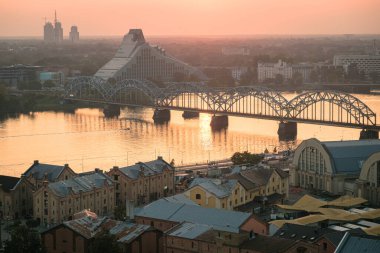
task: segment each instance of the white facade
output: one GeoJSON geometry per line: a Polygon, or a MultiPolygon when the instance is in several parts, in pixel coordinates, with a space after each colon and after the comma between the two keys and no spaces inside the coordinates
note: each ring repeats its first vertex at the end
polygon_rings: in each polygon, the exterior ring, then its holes
{"type": "Polygon", "coordinates": [[[248,48],[242,47],[225,47],[227,48],[222,48],[222,54],[225,55],[241,55],[246,56],[250,55],[250,50],[248,48]]]}
{"type": "Polygon", "coordinates": [[[152,46],[146,42],[143,33],[141,29],[130,29],[129,33],[125,36],[118,50],[113,59],[112,59],[96,72],[95,76],[108,80],[108,79],[113,78],[117,81],[125,79],[150,79],[166,81],[172,81],[176,73],[181,73],[187,76],[193,75],[201,80],[205,80],[206,78],[199,70],[166,54],[165,50],[157,46],[152,46]]]}
{"type": "Polygon", "coordinates": [[[231,68],[232,78],[233,76],[234,80],[239,81],[241,80],[241,76],[246,73],[248,72],[248,67],[233,67],[231,68]]]}
{"type": "Polygon", "coordinates": [[[378,54],[371,54],[367,55],[338,55],[334,56],[334,61],[333,61],[335,66],[342,66],[346,68],[347,66],[355,64],[357,65],[358,70],[363,71],[367,74],[374,72],[380,73],[380,55],[378,54]]]}
{"type": "Polygon", "coordinates": [[[300,73],[304,82],[309,82],[310,80],[310,76],[312,71],[314,70],[315,66],[311,64],[301,63],[302,64],[298,64],[292,65],[292,76],[296,73],[300,73]]]}
{"type": "Polygon", "coordinates": [[[276,63],[258,63],[258,81],[261,82],[265,81],[267,79],[273,79],[278,75],[282,75],[284,79],[284,80],[291,79],[292,77],[292,66],[281,60],[280,60],[276,63]]]}

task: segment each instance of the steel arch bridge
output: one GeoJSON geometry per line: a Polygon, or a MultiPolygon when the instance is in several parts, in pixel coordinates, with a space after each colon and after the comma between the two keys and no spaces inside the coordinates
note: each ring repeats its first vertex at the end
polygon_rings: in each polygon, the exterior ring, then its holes
{"type": "Polygon", "coordinates": [[[357,98],[347,93],[332,91],[308,91],[288,100],[279,92],[266,88],[254,86],[227,88],[210,88],[200,83],[189,82],[175,83],[169,83],[165,88],[161,88],[152,82],[145,80],[128,79],[113,83],[107,82],[102,79],[94,77],[81,77],[73,79],[66,87],[64,98],[70,100],[78,100],[111,104],[141,106],[164,109],[200,112],[276,120],[319,124],[375,130],[380,130],[380,126],[376,125],[376,114],[364,103],[357,98]]]}

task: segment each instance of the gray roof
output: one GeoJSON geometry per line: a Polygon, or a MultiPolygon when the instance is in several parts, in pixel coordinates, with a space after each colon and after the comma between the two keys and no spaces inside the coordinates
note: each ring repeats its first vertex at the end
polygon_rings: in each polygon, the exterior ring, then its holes
{"type": "Polygon", "coordinates": [[[373,252],[379,252],[380,246],[380,240],[378,236],[359,235],[355,235],[351,234],[347,231],[346,233],[336,249],[335,253],[346,253],[373,252]]]}
{"type": "Polygon", "coordinates": [[[362,165],[367,158],[374,153],[380,151],[380,140],[355,140],[353,141],[337,141],[321,142],[332,159],[334,173],[340,173],[359,174],[361,170],[362,165]]]}
{"type": "Polygon", "coordinates": [[[122,167],[118,169],[128,177],[132,179],[135,179],[139,178],[140,174],[143,172],[144,176],[148,176],[162,173],[165,168],[173,170],[173,166],[172,168],[167,162],[162,159],[157,159],[152,161],[143,163],[144,162],[139,162],[134,165],[126,167],[122,167]]]}
{"type": "Polygon", "coordinates": [[[81,218],[63,222],[63,225],[82,235],[84,237],[88,239],[92,238],[101,233],[107,231],[116,237],[118,242],[124,243],[128,243],[132,241],[146,231],[152,227],[145,225],[125,222],[113,220],[107,217],[100,217],[102,218],[86,216],[81,218]]]}
{"type": "Polygon", "coordinates": [[[46,175],[48,181],[52,182],[53,181],[57,180],[60,175],[63,171],[65,167],[66,166],[56,165],[44,164],[40,163],[36,160],[31,167],[23,174],[28,178],[31,174],[35,179],[40,180],[44,179],[45,175],[46,175]]]}
{"type": "Polygon", "coordinates": [[[208,225],[192,223],[188,222],[184,222],[184,223],[178,225],[172,229],[168,232],[167,231],[167,235],[172,236],[174,236],[189,239],[194,239],[208,231],[212,230],[212,227],[208,226],[208,225]]]}
{"type": "Polygon", "coordinates": [[[178,203],[190,205],[199,205],[188,198],[182,193],[172,196],[163,198],[166,200],[173,203],[178,203]]]}
{"type": "Polygon", "coordinates": [[[72,191],[75,194],[79,193],[80,191],[85,192],[93,190],[93,188],[102,188],[106,183],[110,185],[114,183],[110,177],[101,172],[89,172],[81,174],[77,177],[62,181],[60,181],[53,183],[51,183],[47,186],[57,195],[63,197],[71,194],[72,191]]]}
{"type": "Polygon", "coordinates": [[[216,197],[221,198],[229,196],[231,192],[236,185],[238,181],[234,179],[227,180],[223,182],[219,179],[203,178],[195,178],[191,183],[189,187],[190,188],[197,186],[199,186],[203,188],[209,192],[215,195],[216,197]]]}
{"type": "Polygon", "coordinates": [[[110,229],[109,233],[114,235],[119,239],[116,241],[123,243],[128,243],[130,242],[139,236],[146,231],[151,228],[149,225],[135,224],[136,223],[119,222],[118,220],[118,224],[110,229]]]}
{"type": "Polygon", "coordinates": [[[3,190],[3,191],[8,192],[12,189],[13,189],[20,179],[20,178],[15,177],[7,176],[0,175],[0,188],[4,189],[3,190]]]}
{"type": "Polygon", "coordinates": [[[176,222],[180,223],[185,221],[195,223],[207,225],[212,227],[217,230],[239,233],[241,227],[251,215],[247,213],[210,208],[206,208],[195,205],[188,205],[181,203],[176,203],[170,202],[164,199],[161,199],[144,206],[135,216],[145,217],[176,222]]]}

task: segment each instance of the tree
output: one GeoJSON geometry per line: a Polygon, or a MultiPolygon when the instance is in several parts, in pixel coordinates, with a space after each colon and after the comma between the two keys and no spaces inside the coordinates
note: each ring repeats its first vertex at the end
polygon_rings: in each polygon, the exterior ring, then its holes
{"type": "Polygon", "coordinates": [[[291,83],[295,86],[301,86],[303,83],[303,77],[301,73],[299,72],[295,72],[292,76],[291,83]]]}
{"type": "Polygon", "coordinates": [[[42,245],[40,241],[38,232],[24,225],[18,225],[13,228],[10,233],[12,239],[5,242],[4,253],[26,253],[24,252],[33,253],[44,253],[46,252],[42,245]]]}
{"type": "Polygon", "coordinates": [[[126,206],[122,205],[118,205],[120,206],[115,207],[114,212],[114,216],[116,220],[124,220],[124,219],[126,215],[126,206]]]}
{"type": "Polygon", "coordinates": [[[275,84],[283,84],[284,80],[284,79],[283,75],[279,74],[277,74],[274,79],[275,84]]]}
{"type": "Polygon", "coordinates": [[[122,250],[120,246],[117,241],[116,237],[108,232],[106,232],[102,233],[95,237],[92,243],[90,252],[95,253],[122,253],[122,250]]]}
{"type": "Polygon", "coordinates": [[[232,161],[234,165],[239,165],[243,164],[254,165],[259,163],[263,158],[261,155],[256,154],[252,154],[247,151],[243,152],[244,153],[238,152],[234,153],[232,157],[231,156],[231,161],[232,161]]]}

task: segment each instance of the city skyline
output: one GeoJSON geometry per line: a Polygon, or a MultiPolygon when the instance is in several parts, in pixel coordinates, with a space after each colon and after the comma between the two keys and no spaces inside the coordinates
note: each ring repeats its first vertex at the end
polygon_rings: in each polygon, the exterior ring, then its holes
{"type": "Polygon", "coordinates": [[[18,1],[0,0],[0,36],[41,36],[45,17],[49,20],[54,20],[49,15],[56,9],[65,30],[68,31],[71,25],[77,25],[81,29],[83,36],[96,36],[103,35],[108,36],[125,34],[130,27],[142,28],[148,34],[152,36],[159,36],[172,35],[176,36],[233,35],[278,34],[344,34],[348,33],[359,34],[375,34],[380,33],[380,29],[377,25],[380,21],[377,13],[380,8],[380,2],[374,0],[354,1],[335,0],[333,4],[326,0],[315,2],[296,0],[282,1],[276,0],[264,1],[254,1],[240,0],[232,2],[211,0],[205,1],[192,1],[186,0],[179,2],[168,0],[159,1],[147,0],[137,2],[114,0],[105,2],[84,0],[78,3],[71,0],[62,2],[51,2],[40,0],[22,4],[18,1]]]}

